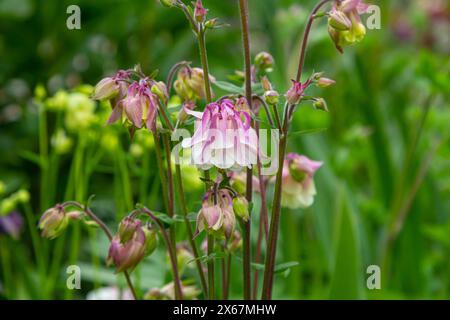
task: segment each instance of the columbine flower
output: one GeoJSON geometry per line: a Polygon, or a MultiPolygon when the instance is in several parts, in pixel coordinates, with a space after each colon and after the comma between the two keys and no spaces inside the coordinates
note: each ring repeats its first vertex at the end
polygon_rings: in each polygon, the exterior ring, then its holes
{"type": "Polygon", "coordinates": [[[122,117],[124,116],[126,121],[129,121],[135,128],[142,128],[144,124],[150,131],[155,132],[156,130],[157,102],[157,97],[151,91],[151,87],[146,79],[142,79],[138,82],[133,82],[128,89],[127,96],[122,100],[116,104],[108,121],[108,124],[114,123],[122,117]]]}
{"type": "Polygon", "coordinates": [[[293,80],[291,80],[293,84],[291,88],[289,89],[285,95],[288,103],[291,105],[295,105],[298,104],[304,93],[306,89],[310,84],[309,80],[303,84],[300,82],[293,80]]]}
{"type": "MultiPolygon", "coordinates": [[[[177,79],[174,83],[174,87],[177,94],[179,96],[185,101],[194,101],[197,99],[205,99],[206,93],[204,82],[204,73],[202,69],[198,68],[191,68],[187,67],[183,68],[178,72],[177,79]]],[[[210,82],[215,82],[215,78],[213,76],[209,75],[210,82]]]]}
{"type": "Polygon", "coordinates": [[[107,77],[101,80],[95,87],[92,96],[93,100],[108,100],[113,98],[123,91],[125,85],[124,81],[128,79],[130,75],[128,71],[119,70],[115,76],[111,77],[107,77]]]}
{"type": "Polygon", "coordinates": [[[311,160],[305,156],[292,153],[287,155],[284,165],[283,174],[282,205],[291,209],[306,208],[312,205],[316,194],[316,190],[313,178],[315,172],[324,164],[321,162],[311,160]]]}
{"type": "Polygon", "coordinates": [[[225,189],[222,189],[217,192],[216,196],[212,191],[206,193],[204,197],[202,207],[197,216],[197,226],[195,236],[197,236],[201,231],[205,230],[210,233],[213,233],[219,236],[223,235],[228,239],[230,238],[234,230],[236,222],[235,215],[233,208],[233,199],[229,191],[225,189]]]}
{"type": "Polygon", "coordinates": [[[195,4],[194,12],[194,16],[197,22],[201,23],[205,21],[208,10],[204,8],[204,7],[201,0],[197,0],[195,4]]]}
{"type": "MultiPolygon", "coordinates": [[[[127,270],[132,271],[143,258],[144,258],[146,249],[145,245],[146,241],[146,236],[139,220],[132,221],[122,221],[121,226],[119,229],[119,234],[115,236],[111,242],[107,260],[108,265],[115,264],[117,273],[127,270]],[[128,233],[131,232],[131,235],[128,233]]],[[[123,219],[127,220],[127,218],[123,219]]]]}
{"type": "Polygon", "coordinates": [[[343,52],[342,46],[350,45],[362,41],[366,33],[366,30],[360,19],[360,15],[366,12],[369,6],[361,0],[345,0],[340,2],[335,2],[332,10],[329,14],[328,26],[329,33],[337,49],[341,52],[343,52]]]}
{"type": "Polygon", "coordinates": [[[258,140],[256,132],[250,125],[251,118],[249,113],[235,107],[231,100],[225,99],[218,102],[209,104],[203,113],[199,112],[184,110],[189,114],[201,120],[197,122],[196,130],[192,138],[185,138],[182,143],[183,148],[192,148],[192,163],[203,169],[208,169],[214,166],[223,169],[250,167],[257,162],[257,146],[258,140]]]}

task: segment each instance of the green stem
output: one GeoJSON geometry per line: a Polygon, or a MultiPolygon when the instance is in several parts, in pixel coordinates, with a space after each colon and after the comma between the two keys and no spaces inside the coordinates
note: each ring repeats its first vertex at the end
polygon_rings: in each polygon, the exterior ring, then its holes
{"type": "Polygon", "coordinates": [[[208,233],[207,238],[207,247],[208,261],[207,265],[208,273],[208,288],[209,300],[214,300],[215,298],[215,276],[214,272],[215,268],[214,259],[211,257],[214,252],[214,248],[215,242],[214,235],[209,235],[208,233]]]}
{"type": "Polygon", "coordinates": [[[209,66],[208,62],[206,46],[205,41],[205,31],[202,25],[200,25],[198,34],[197,35],[200,54],[201,62],[203,68],[204,78],[205,91],[206,95],[206,100],[209,104],[212,100],[212,96],[211,85],[209,77],[209,66]]]}
{"type": "Polygon", "coordinates": [[[176,175],[178,191],[182,209],[183,211],[183,217],[186,227],[188,238],[188,240],[192,250],[199,275],[202,288],[205,298],[207,295],[207,285],[205,276],[202,265],[200,260],[198,250],[194,238],[191,228],[191,224],[188,218],[188,211],[184,191],[181,172],[181,168],[179,164],[176,164],[175,169],[176,167],[176,175]]]}
{"type": "MultiPolygon", "coordinates": [[[[252,99],[251,68],[250,45],[248,6],[247,0],[239,0],[239,7],[241,20],[242,38],[244,51],[245,71],[245,95],[251,111],[252,109],[252,99]]],[[[251,219],[248,219],[248,221],[243,223],[243,270],[244,292],[244,299],[247,300],[251,299],[251,270],[250,266],[251,260],[251,246],[250,239],[251,225],[251,219]]],[[[246,197],[248,202],[252,203],[252,169],[247,169],[246,197]]]]}

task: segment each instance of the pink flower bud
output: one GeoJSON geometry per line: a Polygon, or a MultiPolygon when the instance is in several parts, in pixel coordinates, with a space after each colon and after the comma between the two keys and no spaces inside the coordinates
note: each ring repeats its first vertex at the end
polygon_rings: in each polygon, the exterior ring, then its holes
{"type": "Polygon", "coordinates": [[[204,8],[204,7],[201,0],[197,0],[195,4],[194,13],[195,20],[200,23],[204,22],[205,21],[208,10],[204,8]]]}
{"type": "Polygon", "coordinates": [[[303,83],[292,80],[293,84],[291,88],[287,91],[286,96],[287,101],[290,105],[294,105],[298,104],[303,95],[305,90],[307,86],[302,84],[303,83]]]}

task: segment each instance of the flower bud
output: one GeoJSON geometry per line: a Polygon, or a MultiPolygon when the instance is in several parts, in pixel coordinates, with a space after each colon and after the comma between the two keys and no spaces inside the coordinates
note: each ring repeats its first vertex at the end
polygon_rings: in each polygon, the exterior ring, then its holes
{"type": "Polygon", "coordinates": [[[236,218],[232,206],[228,206],[228,208],[224,209],[223,212],[223,223],[222,228],[226,239],[230,239],[235,229],[236,222],[236,218]]]}
{"type": "Polygon", "coordinates": [[[336,82],[333,80],[328,78],[322,77],[321,77],[316,81],[316,85],[321,88],[325,88],[335,84],[336,82]]]}
{"type": "Polygon", "coordinates": [[[261,81],[262,87],[264,91],[270,91],[272,90],[272,86],[268,78],[266,77],[268,76],[263,76],[261,79],[261,81]]]}
{"type": "Polygon", "coordinates": [[[62,205],[56,205],[56,206],[45,211],[40,220],[38,226],[42,231],[42,236],[46,238],[53,239],[61,235],[68,225],[68,219],[66,216],[64,208],[62,205]]]}
{"type": "Polygon", "coordinates": [[[163,101],[167,101],[169,97],[167,87],[165,83],[161,81],[160,82],[156,82],[151,88],[151,92],[155,94],[163,101]]]}
{"type": "Polygon", "coordinates": [[[186,121],[188,117],[188,113],[187,112],[195,109],[196,106],[194,102],[190,101],[186,101],[183,105],[182,109],[179,112],[177,116],[177,118],[180,123],[184,123],[186,121]]]}
{"type": "Polygon", "coordinates": [[[279,102],[279,96],[278,92],[274,91],[275,90],[271,90],[266,92],[265,91],[264,97],[267,104],[272,105],[277,105],[279,102]]]}
{"type": "Polygon", "coordinates": [[[200,23],[204,22],[205,21],[208,10],[204,8],[204,7],[201,0],[197,0],[195,4],[194,13],[195,20],[200,23]]]}
{"type": "Polygon", "coordinates": [[[119,94],[120,90],[119,86],[115,80],[111,77],[108,77],[103,79],[95,86],[94,91],[92,95],[92,99],[97,100],[108,100],[113,98],[119,94]]]}
{"type": "Polygon", "coordinates": [[[162,5],[168,7],[172,7],[176,4],[176,0],[159,0],[162,5]]]}
{"type": "Polygon", "coordinates": [[[205,22],[205,28],[211,29],[215,28],[217,24],[218,18],[215,18],[211,19],[205,22]]]}
{"type": "Polygon", "coordinates": [[[260,70],[268,72],[272,71],[272,70],[274,63],[274,59],[272,55],[266,52],[261,52],[256,55],[254,63],[260,70]]]}
{"type": "Polygon", "coordinates": [[[144,243],[145,249],[145,256],[147,256],[153,253],[157,247],[158,243],[157,235],[157,231],[154,229],[147,226],[143,228],[143,230],[145,234],[145,245],[144,243]]]}
{"type": "Polygon", "coordinates": [[[237,216],[246,222],[249,220],[249,213],[248,202],[246,198],[242,196],[238,196],[233,199],[233,210],[236,215],[237,216]]]}
{"type": "Polygon", "coordinates": [[[322,98],[315,98],[313,104],[313,105],[316,109],[321,110],[327,112],[329,112],[326,101],[322,98]]]}
{"type": "Polygon", "coordinates": [[[328,19],[328,24],[335,29],[341,31],[345,31],[350,29],[352,25],[352,23],[345,13],[339,10],[335,9],[328,13],[329,18],[328,19]]]}
{"type": "Polygon", "coordinates": [[[137,228],[132,238],[122,244],[119,236],[115,236],[111,242],[108,255],[107,261],[108,265],[114,264],[116,267],[116,272],[131,271],[135,268],[144,257],[146,252],[146,248],[145,244],[146,238],[145,234],[142,228],[137,228]]]}
{"type": "Polygon", "coordinates": [[[121,243],[124,243],[128,241],[133,237],[135,233],[138,228],[141,228],[141,224],[140,220],[134,219],[130,217],[125,217],[120,223],[118,232],[119,238],[121,243]]]}

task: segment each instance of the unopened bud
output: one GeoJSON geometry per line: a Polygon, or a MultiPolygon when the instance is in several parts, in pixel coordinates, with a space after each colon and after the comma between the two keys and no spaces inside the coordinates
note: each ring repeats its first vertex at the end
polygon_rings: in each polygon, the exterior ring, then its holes
{"type": "Polygon", "coordinates": [[[95,86],[94,91],[92,95],[92,99],[97,100],[108,100],[113,98],[118,95],[120,90],[119,86],[113,78],[109,77],[103,79],[95,86]]]}
{"type": "Polygon", "coordinates": [[[38,226],[42,231],[42,236],[46,238],[53,239],[57,237],[62,234],[62,233],[66,228],[68,224],[68,219],[66,216],[64,208],[62,205],[56,205],[56,206],[45,211],[40,220],[38,226]]]}
{"type": "Polygon", "coordinates": [[[233,210],[236,215],[237,216],[246,222],[250,219],[249,218],[248,202],[245,197],[241,196],[239,196],[233,199],[233,210]]]}
{"type": "Polygon", "coordinates": [[[262,89],[263,87],[264,91],[268,91],[272,90],[272,86],[269,80],[266,76],[263,76],[261,79],[262,89]]]}
{"type": "Polygon", "coordinates": [[[217,24],[218,18],[214,18],[212,19],[211,19],[205,22],[205,28],[213,29],[217,24]]]}
{"type": "Polygon", "coordinates": [[[172,7],[176,4],[176,0],[159,0],[161,4],[167,7],[172,7]]]}
{"type": "Polygon", "coordinates": [[[273,70],[272,69],[274,64],[274,59],[271,54],[270,54],[266,52],[262,52],[258,54],[257,54],[255,58],[255,65],[262,70],[265,71],[269,72],[273,70]]]}
{"type": "Polygon", "coordinates": [[[273,90],[265,92],[264,97],[267,104],[272,105],[277,105],[279,102],[279,96],[278,92],[277,92],[273,90]]]}
{"type": "Polygon", "coordinates": [[[118,232],[121,244],[122,243],[124,243],[130,240],[134,235],[134,234],[138,228],[141,228],[141,223],[139,220],[131,218],[132,217],[125,217],[120,223],[118,232]]]}
{"type": "Polygon", "coordinates": [[[204,22],[206,18],[207,12],[208,10],[204,8],[204,7],[201,0],[197,0],[196,4],[195,2],[194,16],[196,21],[200,23],[204,22]]]}
{"type": "Polygon", "coordinates": [[[164,102],[168,100],[169,96],[168,97],[168,92],[166,84],[164,82],[160,81],[161,82],[156,82],[151,88],[151,92],[155,94],[164,102]]]}
{"type": "Polygon", "coordinates": [[[325,88],[335,84],[336,82],[333,80],[328,78],[322,77],[316,81],[316,85],[321,88],[325,88]]]}
{"type": "Polygon", "coordinates": [[[326,101],[322,98],[315,98],[313,104],[313,105],[316,109],[321,110],[327,112],[329,112],[326,101]]]}
{"type": "Polygon", "coordinates": [[[329,25],[335,29],[340,31],[344,31],[348,30],[352,27],[352,23],[345,13],[339,10],[333,10],[328,14],[329,18],[328,21],[329,25]]]}
{"type": "Polygon", "coordinates": [[[145,244],[144,242],[145,249],[145,256],[152,254],[155,250],[157,246],[158,242],[157,238],[157,234],[156,230],[147,226],[143,228],[145,235],[145,244]]]}

